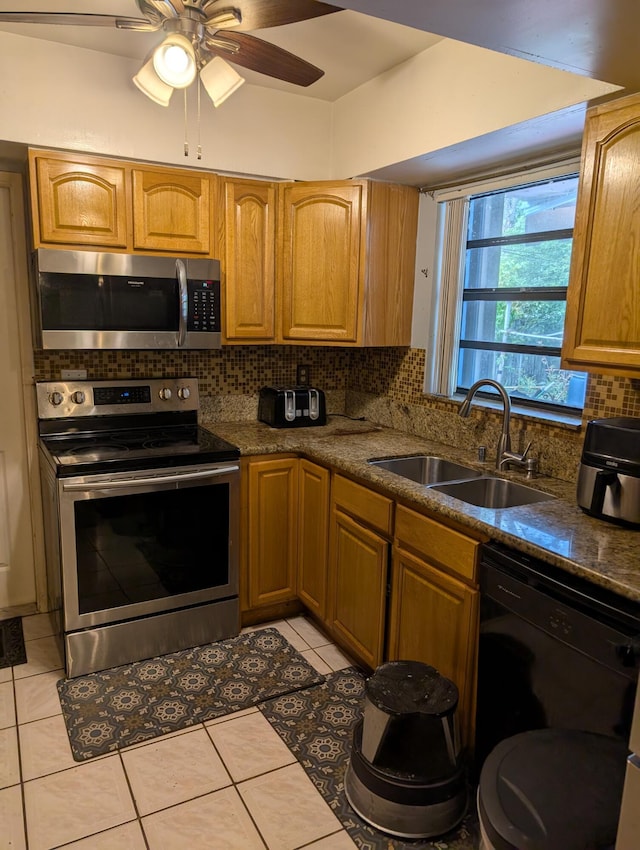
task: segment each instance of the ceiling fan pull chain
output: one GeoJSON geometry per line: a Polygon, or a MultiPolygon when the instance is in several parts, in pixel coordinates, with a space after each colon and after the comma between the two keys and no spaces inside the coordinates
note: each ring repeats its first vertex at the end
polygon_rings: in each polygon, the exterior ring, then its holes
{"type": "Polygon", "coordinates": [[[186,158],[189,154],[189,147],[187,131],[187,94],[187,90],[185,87],[184,92],[184,154],[186,158]]]}
{"type": "Polygon", "coordinates": [[[197,86],[197,159],[202,160],[201,133],[201,85],[200,80],[198,77],[197,86]]]}

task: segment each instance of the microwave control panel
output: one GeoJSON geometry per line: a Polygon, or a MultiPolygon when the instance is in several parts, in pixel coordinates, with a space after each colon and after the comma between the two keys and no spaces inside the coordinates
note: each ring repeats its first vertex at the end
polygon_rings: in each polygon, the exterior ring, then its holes
{"type": "Polygon", "coordinates": [[[220,317],[220,282],[213,280],[187,280],[188,292],[188,307],[187,330],[198,332],[220,332],[221,328],[220,317]]]}

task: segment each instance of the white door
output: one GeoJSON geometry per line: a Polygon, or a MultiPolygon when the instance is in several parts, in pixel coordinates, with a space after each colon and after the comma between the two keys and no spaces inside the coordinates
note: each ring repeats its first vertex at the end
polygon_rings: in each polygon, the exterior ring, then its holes
{"type": "Polygon", "coordinates": [[[36,610],[36,595],[46,605],[42,556],[42,526],[37,464],[36,416],[33,395],[33,364],[29,314],[28,284],[22,181],[19,174],[0,173],[0,609],[17,609],[16,614],[36,610]]]}

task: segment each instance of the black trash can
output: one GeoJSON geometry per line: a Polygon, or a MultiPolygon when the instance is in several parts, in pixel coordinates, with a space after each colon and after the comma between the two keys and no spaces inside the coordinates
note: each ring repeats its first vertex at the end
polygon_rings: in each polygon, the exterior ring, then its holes
{"type": "Polygon", "coordinates": [[[379,830],[404,838],[425,838],[444,834],[456,826],[465,814],[467,803],[467,788],[465,772],[460,758],[455,713],[459,694],[454,683],[439,674],[433,667],[416,661],[398,661],[381,665],[365,685],[364,715],[354,731],[351,757],[345,775],[345,792],[350,805],[361,818],[379,830]]]}
{"type": "Polygon", "coordinates": [[[478,813],[484,850],[614,850],[628,749],[623,741],[589,732],[553,728],[526,732],[505,739],[492,750],[483,765],[477,795],[478,813]]]}

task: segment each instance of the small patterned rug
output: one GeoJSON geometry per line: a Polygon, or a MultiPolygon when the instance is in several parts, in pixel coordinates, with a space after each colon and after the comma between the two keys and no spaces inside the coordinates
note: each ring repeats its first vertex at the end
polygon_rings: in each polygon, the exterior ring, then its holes
{"type": "Polygon", "coordinates": [[[4,668],[26,663],[27,659],[22,626],[22,617],[14,617],[12,618],[0,621],[0,668],[4,668]]]}
{"type": "Polygon", "coordinates": [[[357,846],[362,850],[476,850],[480,846],[479,829],[473,801],[475,798],[471,792],[469,810],[457,828],[439,838],[410,840],[394,838],[375,829],[360,819],[349,805],[344,792],[344,776],[350,754],[353,730],[361,716],[364,693],[364,678],[354,667],[328,675],[323,685],[299,692],[281,696],[261,704],[259,708],[294,754],[357,846]]]}
{"type": "Polygon", "coordinates": [[[276,628],[268,628],[244,634],[234,638],[72,679],[64,679],[56,683],[74,759],[81,761],[258,704],[262,701],[322,683],[324,679],[288,642],[276,628]]]}

